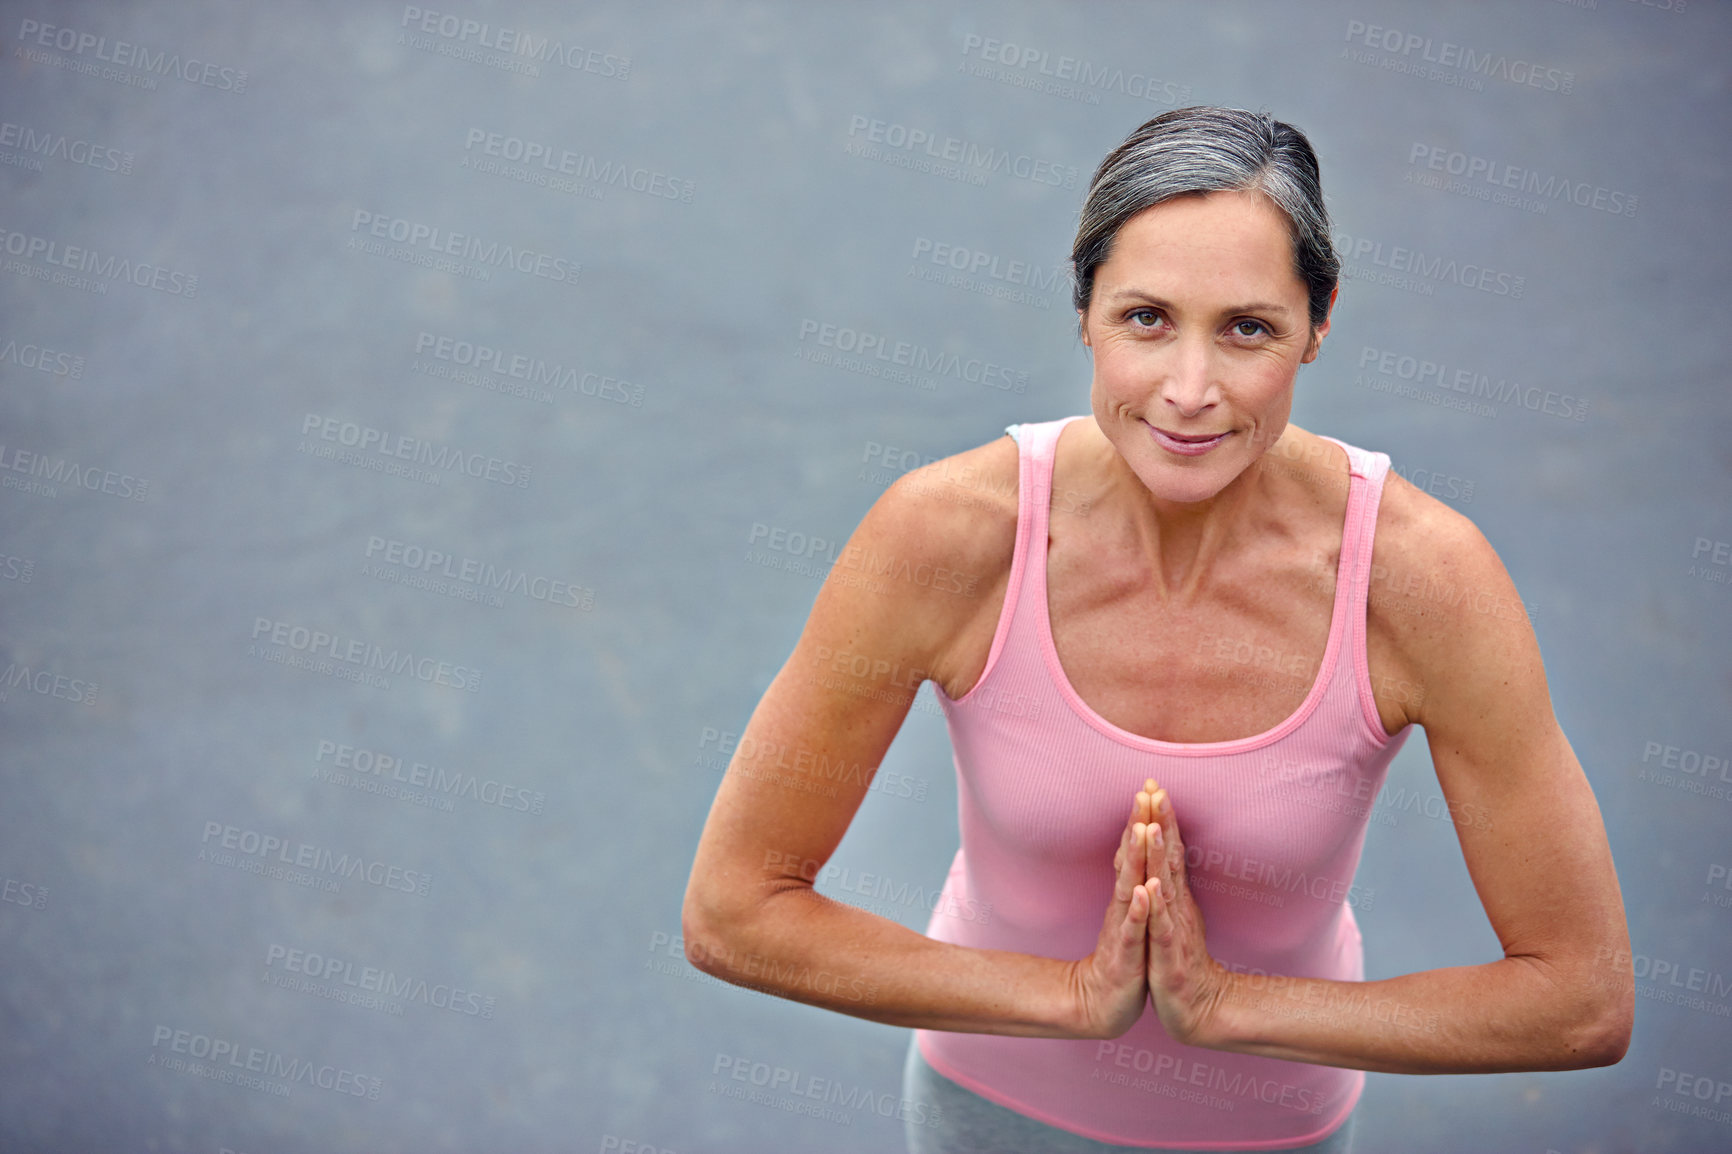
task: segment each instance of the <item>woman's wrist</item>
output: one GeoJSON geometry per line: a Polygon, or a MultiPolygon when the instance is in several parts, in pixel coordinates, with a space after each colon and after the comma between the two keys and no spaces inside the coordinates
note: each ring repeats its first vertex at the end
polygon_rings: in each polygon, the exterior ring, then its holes
{"type": "Polygon", "coordinates": [[[1066,1040],[1095,1040],[1117,1037],[1128,1029],[1128,1023],[1120,1025],[1111,1020],[1110,1011],[1091,984],[1088,977],[1089,958],[1070,961],[1054,961],[1053,980],[1046,1012],[1041,1015],[1045,1025],[1042,1036],[1066,1040]]]}
{"type": "Polygon", "coordinates": [[[1241,980],[1242,976],[1215,962],[1215,972],[1185,1044],[1213,1050],[1230,1051],[1242,1038],[1239,1030],[1244,1018],[1241,980]]]}

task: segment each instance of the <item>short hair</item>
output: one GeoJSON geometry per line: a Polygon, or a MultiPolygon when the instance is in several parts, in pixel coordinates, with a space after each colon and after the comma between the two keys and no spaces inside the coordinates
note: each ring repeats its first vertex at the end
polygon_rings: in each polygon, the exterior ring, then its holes
{"type": "Polygon", "coordinates": [[[1095,271],[1108,259],[1118,230],[1136,213],[1176,197],[1219,191],[1254,191],[1263,193],[1288,218],[1296,272],[1307,286],[1309,319],[1313,328],[1327,320],[1330,297],[1340,278],[1340,262],[1332,246],[1315,153],[1303,132],[1266,114],[1222,107],[1194,106],[1170,110],[1142,124],[1102,160],[1091,181],[1072,249],[1073,303],[1085,315],[1092,299],[1095,271]]]}

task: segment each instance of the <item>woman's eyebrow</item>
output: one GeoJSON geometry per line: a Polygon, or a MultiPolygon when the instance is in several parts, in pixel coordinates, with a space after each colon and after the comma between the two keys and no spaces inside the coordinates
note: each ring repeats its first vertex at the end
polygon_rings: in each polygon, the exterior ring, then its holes
{"type": "MultiPolygon", "coordinates": [[[[1123,288],[1106,295],[1107,302],[1116,304],[1122,301],[1138,300],[1165,308],[1171,308],[1171,302],[1153,293],[1134,288],[1123,288]]],[[[1230,305],[1220,311],[1224,313],[1254,312],[1273,313],[1287,313],[1291,311],[1287,305],[1264,302],[1252,302],[1230,305]]]]}

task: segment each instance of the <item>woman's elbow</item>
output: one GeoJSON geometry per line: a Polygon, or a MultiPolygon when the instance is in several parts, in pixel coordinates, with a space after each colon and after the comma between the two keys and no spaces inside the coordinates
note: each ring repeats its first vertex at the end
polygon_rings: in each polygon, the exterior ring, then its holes
{"type": "Polygon", "coordinates": [[[1632,1038],[1635,1012],[1634,1003],[1634,987],[1622,990],[1608,1000],[1608,1005],[1602,1015],[1596,1065],[1613,1065],[1622,1060],[1629,1048],[1632,1038]]]}
{"type": "Polygon", "coordinates": [[[700,880],[696,876],[689,882],[682,907],[681,922],[685,956],[690,964],[713,977],[737,984],[750,984],[753,958],[764,949],[764,934],[774,932],[768,919],[778,912],[772,900],[788,887],[777,886],[743,892],[718,881],[700,880]]]}
{"type": "Polygon", "coordinates": [[[1616,1065],[1627,1053],[1632,1038],[1634,1018],[1634,986],[1612,990],[1604,989],[1598,990],[1579,1015],[1578,1024],[1570,1033],[1566,1058],[1570,1068],[1590,1068],[1616,1065]]]}
{"type": "Polygon", "coordinates": [[[737,918],[730,915],[727,905],[712,888],[694,878],[688,885],[682,906],[681,929],[685,958],[697,969],[712,976],[726,978],[725,963],[731,952],[728,943],[730,929],[737,924],[737,918]]]}

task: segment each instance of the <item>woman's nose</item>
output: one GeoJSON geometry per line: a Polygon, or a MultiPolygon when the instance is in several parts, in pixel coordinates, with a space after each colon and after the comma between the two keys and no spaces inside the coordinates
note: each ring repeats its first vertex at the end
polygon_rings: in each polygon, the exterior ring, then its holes
{"type": "Polygon", "coordinates": [[[1216,401],[1212,375],[1211,351],[1206,342],[1179,341],[1161,387],[1161,399],[1175,413],[1186,418],[1196,417],[1216,401]]]}

